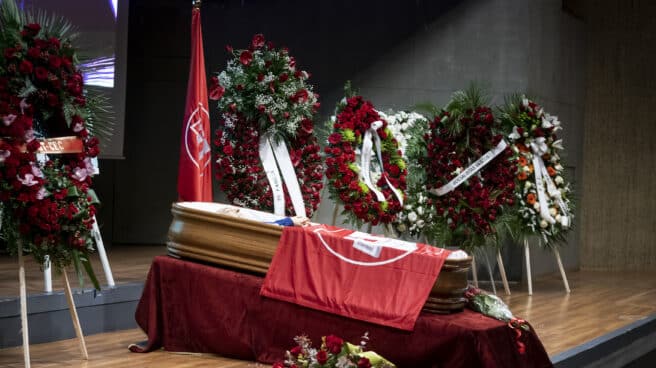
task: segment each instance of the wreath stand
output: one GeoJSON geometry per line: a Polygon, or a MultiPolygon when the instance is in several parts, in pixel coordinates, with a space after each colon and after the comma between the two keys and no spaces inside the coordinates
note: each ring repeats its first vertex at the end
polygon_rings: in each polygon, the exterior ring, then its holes
{"type": "MultiPolygon", "coordinates": [[[[526,266],[528,287],[528,294],[529,296],[533,294],[532,285],[531,266],[530,259],[530,255],[529,244],[528,239],[524,238],[524,249],[526,266]]],[[[570,293],[571,291],[558,249],[555,246],[553,249],[554,255],[556,259],[566,292],[566,293],[570,293]]]]}
{"type": "MultiPolygon", "coordinates": [[[[25,272],[25,268],[23,254],[23,244],[19,239],[17,244],[18,252],[19,276],[20,303],[21,325],[25,368],[30,368],[29,335],[28,323],[25,272]]],[[[84,360],[88,360],[88,353],[84,335],[80,323],[66,270],[65,268],[61,270],[65,293],[73,325],[78,341],[81,354],[84,360]]],[[[61,138],[56,138],[46,139],[43,143],[39,153],[44,155],[49,154],[59,154],[81,152],[72,147],[76,144],[70,142],[78,138],[64,137],[61,138]]],[[[94,216],[94,226],[92,233],[97,243],[99,252],[106,274],[109,270],[108,282],[112,287],[114,282],[111,276],[111,272],[98,227],[94,216]]],[[[52,292],[51,269],[48,257],[46,257],[46,261],[44,267],[44,275],[46,292],[52,292]]]]}
{"type": "MultiPolygon", "coordinates": [[[[23,342],[24,362],[26,368],[30,368],[29,335],[28,324],[26,291],[25,272],[22,243],[19,240],[18,247],[18,251],[20,298],[21,326],[23,342]]],[[[75,305],[69,281],[67,276],[66,269],[61,269],[62,277],[65,287],[65,292],[70,313],[82,356],[83,360],[88,360],[88,354],[85,339],[81,327],[75,305]]]]}

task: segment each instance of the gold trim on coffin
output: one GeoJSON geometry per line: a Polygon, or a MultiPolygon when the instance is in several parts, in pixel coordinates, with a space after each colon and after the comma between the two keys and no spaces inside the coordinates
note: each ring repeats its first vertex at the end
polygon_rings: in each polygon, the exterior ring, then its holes
{"type": "MultiPolygon", "coordinates": [[[[169,229],[167,247],[170,256],[198,260],[264,275],[267,271],[282,233],[282,227],[242,218],[237,218],[227,214],[211,211],[211,207],[218,209],[229,206],[211,203],[184,202],[172,204],[173,219],[169,229]]],[[[424,310],[436,313],[448,313],[462,310],[466,301],[463,295],[467,285],[467,275],[471,262],[471,257],[460,260],[451,260],[447,259],[425,305],[424,310]]]]}

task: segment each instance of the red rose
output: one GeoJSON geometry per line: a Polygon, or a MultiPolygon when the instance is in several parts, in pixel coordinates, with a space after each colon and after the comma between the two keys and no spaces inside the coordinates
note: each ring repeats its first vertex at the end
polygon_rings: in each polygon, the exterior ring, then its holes
{"type": "Polygon", "coordinates": [[[264,46],[265,42],[264,36],[261,34],[255,34],[252,40],[252,47],[255,49],[262,48],[260,47],[264,46]]]}
{"type": "Polygon", "coordinates": [[[334,133],[329,136],[328,140],[330,144],[337,144],[341,142],[342,140],[342,135],[339,133],[334,133]]]}
{"type": "MultiPolygon", "coordinates": [[[[326,336],[326,344],[331,353],[336,354],[338,354],[342,349],[342,347],[344,343],[343,339],[340,338],[334,335],[330,335],[326,336]]],[[[355,182],[357,186],[357,182],[353,181],[351,184],[355,182]]],[[[349,187],[351,186],[350,184],[349,187]]]]}
{"type": "Polygon", "coordinates": [[[14,57],[15,54],[17,50],[14,48],[6,48],[4,51],[5,58],[9,59],[13,57],[14,57]]]}
{"type": "Polygon", "coordinates": [[[302,348],[299,346],[297,345],[290,349],[290,353],[294,356],[297,356],[302,353],[302,348]]]}
{"type": "Polygon", "coordinates": [[[321,350],[317,353],[316,358],[318,363],[322,365],[326,363],[328,359],[328,356],[326,352],[327,351],[321,350]]]}
{"type": "Polygon", "coordinates": [[[50,37],[52,38],[49,38],[49,42],[55,49],[59,49],[61,45],[60,40],[54,37],[50,37]]]}
{"type": "Polygon", "coordinates": [[[225,89],[220,85],[217,77],[213,76],[210,81],[210,86],[209,91],[210,93],[209,98],[212,100],[219,100],[223,95],[225,91],[225,89]]]}
{"type": "Polygon", "coordinates": [[[371,364],[368,358],[363,357],[358,360],[357,367],[360,368],[371,368],[371,364]]]}
{"type": "Polygon", "coordinates": [[[289,67],[293,69],[294,67],[295,69],[296,63],[296,62],[294,57],[290,57],[289,67]]]}
{"type": "Polygon", "coordinates": [[[272,368],[284,368],[284,365],[283,364],[279,362],[275,362],[272,366],[272,368]]]}
{"type": "Polygon", "coordinates": [[[222,150],[224,154],[229,155],[229,156],[233,154],[233,149],[231,145],[229,144],[227,144],[223,146],[222,150]]]}
{"type": "Polygon", "coordinates": [[[250,64],[252,60],[252,54],[250,51],[246,50],[244,50],[240,55],[240,62],[244,65],[246,66],[250,64]]]}
{"type": "Polygon", "coordinates": [[[55,55],[50,55],[49,58],[49,64],[52,69],[57,69],[61,67],[62,62],[60,57],[55,55]]]}
{"type": "Polygon", "coordinates": [[[47,80],[48,76],[48,71],[44,68],[40,66],[39,66],[35,68],[35,73],[36,79],[40,81],[44,81],[47,80]]]}
{"type": "Polygon", "coordinates": [[[35,47],[32,47],[28,49],[27,54],[29,58],[35,59],[39,58],[41,54],[41,50],[39,48],[35,47]]]}
{"type": "Polygon", "coordinates": [[[279,81],[282,83],[288,80],[288,74],[286,73],[282,73],[279,77],[279,81]]]}
{"type": "Polygon", "coordinates": [[[47,102],[49,106],[54,107],[58,105],[59,103],[59,99],[57,95],[53,93],[48,93],[47,98],[47,102]]]}
{"type": "Polygon", "coordinates": [[[308,97],[308,92],[306,89],[303,89],[299,90],[289,99],[296,103],[300,101],[305,102],[307,101],[308,97]]]}
{"type": "Polygon", "coordinates": [[[19,71],[23,74],[28,74],[32,73],[33,67],[32,63],[30,61],[26,60],[22,60],[22,61],[19,67],[19,71]]]}
{"type": "Polygon", "coordinates": [[[301,128],[305,133],[310,134],[313,132],[313,122],[309,119],[303,119],[301,122],[301,128]]]}

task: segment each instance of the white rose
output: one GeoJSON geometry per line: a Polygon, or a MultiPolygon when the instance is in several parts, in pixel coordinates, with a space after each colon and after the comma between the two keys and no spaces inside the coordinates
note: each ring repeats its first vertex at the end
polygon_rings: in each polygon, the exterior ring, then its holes
{"type": "Polygon", "coordinates": [[[421,219],[417,221],[416,224],[418,228],[423,228],[425,223],[423,219],[422,221],[421,219]]]}
{"type": "Polygon", "coordinates": [[[407,210],[411,210],[412,208],[412,206],[408,204],[404,206],[404,209],[407,210]]]}
{"type": "Polygon", "coordinates": [[[536,211],[540,209],[540,205],[539,202],[536,201],[533,205],[533,206],[536,211]]]}
{"type": "Polygon", "coordinates": [[[417,210],[418,215],[420,215],[420,216],[424,214],[424,210],[423,207],[418,207],[417,210]]]}
{"type": "Polygon", "coordinates": [[[408,220],[412,222],[418,221],[417,220],[417,214],[413,211],[408,214],[408,220]]]}
{"type": "Polygon", "coordinates": [[[558,184],[563,184],[564,180],[561,176],[557,176],[554,180],[555,183],[558,184]]]}
{"type": "Polygon", "coordinates": [[[557,164],[553,167],[558,171],[562,171],[563,170],[563,166],[561,164],[557,164]]]}
{"type": "Polygon", "coordinates": [[[525,188],[527,189],[531,188],[533,184],[529,181],[526,181],[525,184],[525,188]]]}
{"type": "Polygon", "coordinates": [[[549,212],[551,216],[556,216],[557,212],[556,208],[552,208],[554,207],[550,208],[549,212]]]}
{"type": "Polygon", "coordinates": [[[543,228],[547,228],[548,226],[548,225],[547,221],[543,220],[541,220],[540,223],[540,227],[543,228]]]}

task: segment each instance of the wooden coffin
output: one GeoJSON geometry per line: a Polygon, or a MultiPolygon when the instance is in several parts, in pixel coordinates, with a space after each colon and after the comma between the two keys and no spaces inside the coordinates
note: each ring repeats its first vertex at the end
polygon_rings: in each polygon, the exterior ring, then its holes
{"type": "MultiPolygon", "coordinates": [[[[169,255],[176,257],[202,261],[262,275],[266,274],[282,233],[282,226],[265,223],[274,221],[280,217],[262,212],[216,203],[190,202],[173,203],[172,209],[173,219],[169,229],[167,247],[169,255]],[[235,217],[237,211],[244,217],[235,217]]],[[[462,310],[466,301],[463,295],[467,285],[467,275],[471,262],[471,257],[458,260],[447,259],[424,307],[426,311],[437,313],[448,313],[462,310]]]]}

